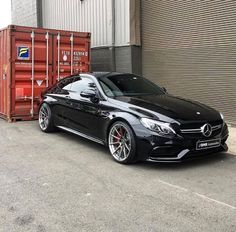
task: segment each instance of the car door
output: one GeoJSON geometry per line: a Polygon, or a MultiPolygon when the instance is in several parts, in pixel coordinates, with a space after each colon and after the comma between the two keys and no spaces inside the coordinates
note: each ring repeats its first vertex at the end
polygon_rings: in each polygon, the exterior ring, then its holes
{"type": "Polygon", "coordinates": [[[63,126],[67,124],[67,119],[65,116],[65,112],[67,112],[68,101],[70,97],[70,91],[72,84],[73,81],[75,77],[69,77],[62,80],[56,85],[48,92],[48,96],[51,96],[56,100],[54,104],[52,109],[54,117],[54,121],[55,125],[59,126],[63,126]]]}
{"type": "Polygon", "coordinates": [[[98,138],[98,134],[97,130],[99,114],[99,102],[95,103],[91,101],[91,100],[87,98],[83,98],[81,95],[81,92],[87,89],[95,89],[96,87],[94,83],[91,78],[85,77],[81,77],[73,82],[71,87],[67,101],[67,108],[65,114],[65,116],[68,120],[68,126],[72,129],[84,134],[87,135],[97,138],[98,138]]]}

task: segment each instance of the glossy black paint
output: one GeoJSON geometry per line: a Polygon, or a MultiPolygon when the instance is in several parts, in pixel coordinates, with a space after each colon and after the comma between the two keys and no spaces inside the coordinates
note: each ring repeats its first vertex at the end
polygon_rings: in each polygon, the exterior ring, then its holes
{"type": "MultiPolygon", "coordinates": [[[[109,128],[114,122],[119,120],[127,122],[131,127],[136,137],[137,149],[137,155],[139,160],[147,160],[160,162],[179,161],[190,158],[202,156],[199,154],[211,153],[219,151],[227,151],[226,141],[228,137],[228,130],[227,126],[223,121],[219,112],[207,106],[200,103],[172,96],[164,91],[162,95],[126,97],[126,96],[110,98],[105,95],[102,88],[99,83],[99,79],[105,75],[113,76],[117,73],[93,73],[91,74],[81,74],[82,77],[90,78],[94,83],[94,90],[90,91],[85,90],[80,93],[68,91],[60,89],[60,83],[52,87],[43,93],[43,101],[50,105],[54,119],[54,124],[59,127],[64,127],[69,128],[91,137],[107,146],[107,140],[109,128]],[[200,151],[196,151],[196,142],[200,140],[207,140],[202,134],[196,135],[185,135],[181,133],[181,128],[190,125],[203,125],[207,123],[214,125],[222,124],[222,128],[208,139],[221,138],[222,142],[221,146],[217,148],[200,151]],[[170,123],[176,132],[175,137],[159,137],[156,132],[151,131],[143,126],[140,121],[141,117],[146,117],[170,123]],[[97,93],[95,97],[93,93],[97,93]]],[[[74,76],[66,78],[72,80],[74,76]]]]}

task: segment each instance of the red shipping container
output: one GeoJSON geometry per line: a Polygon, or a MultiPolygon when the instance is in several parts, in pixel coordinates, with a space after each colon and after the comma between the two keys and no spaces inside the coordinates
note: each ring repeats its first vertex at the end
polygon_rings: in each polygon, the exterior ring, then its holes
{"type": "Polygon", "coordinates": [[[86,33],[46,29],[15,26],[12,25],[0,31],[0,117],[9,121],[37,119],[38,114],[38,105],[40,100],[41,92],[62,78],[72,74],[90,71],[90,33],[86,33]]]}

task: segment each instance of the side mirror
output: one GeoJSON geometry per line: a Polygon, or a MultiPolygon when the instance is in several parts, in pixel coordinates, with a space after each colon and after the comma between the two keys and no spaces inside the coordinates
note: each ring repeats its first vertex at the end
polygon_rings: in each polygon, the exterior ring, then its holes
{"type": "Polygon", "coordinates": [[[81,97],[90,99],[91,102],[95,103],[99,103],[99,98],[97,96],[96,92],[94,90],[90,89],[85,89],[87,90],[82,91],[80,94],[81,97]]]}
{"type": "Polygon", "coordinates": [[[96,96],[96,92],[95,91],[90,89],[85,89],[87,90],[82,91],[80,94],[81,97],[86,98],[94,98],[96,96]]]}
{"type": "Polygon", "coordinates": [[[164,87],[162,87],[162,90],[166,93],[167,93],[167,89],[164,87]]]}

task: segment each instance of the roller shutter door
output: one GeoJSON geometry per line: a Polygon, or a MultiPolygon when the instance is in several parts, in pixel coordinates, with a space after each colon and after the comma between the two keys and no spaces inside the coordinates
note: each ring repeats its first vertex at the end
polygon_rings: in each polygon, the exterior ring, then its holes
{"type": "Polygon", "coordinates": [[[164,1],[158,0],[154,1],[144,0],[141,3],[142,26],[143,64],[143,75],[162,86],[165,86],[171,94],[182,96],[200,101],[213,107],[224,113],[226,120],[231,123],[236,124],[236,1],[164,1]]]}

